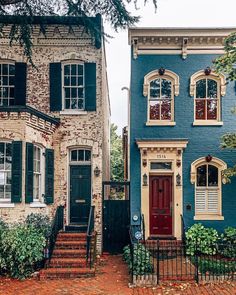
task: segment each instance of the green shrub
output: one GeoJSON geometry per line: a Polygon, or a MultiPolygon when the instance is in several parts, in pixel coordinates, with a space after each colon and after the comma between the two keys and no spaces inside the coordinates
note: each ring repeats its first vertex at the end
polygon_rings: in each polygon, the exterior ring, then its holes
{"type": "Polygon", "coordinates": [[[186,253],[190,255],[194,255],[195,251],[198,251],[203,254],[207,254],[212,255],[216,254],[216,243],[219,239],[219,237],[218,233],[215,229],[211,228],[208,228],[204,227],[200,222],[199,224],[195,224],[191,227],[190,227],[186,233],[186,243],[187,247],[186,249],[186,253]]]}
{"type": "Polygon", "coordinates": [[[51,228],[51,223],[49,217],[40,213],[30,213],[32,214],[28,215],[25,221],[27,225],[31,225],[35,227],[37,229],[43,234],[45,238],[48,238],[50,236],[51,228]]]}
{"type": "Polygon", "coordinates": [[[227,257],[234,258],[236,258],[236,228],[230,227],[226,227],[228,228],[225,228],[224,232],[221,236],[221,239],[223,244],[219,252],[223,255],[227,257]]]}
{"type": "Polygon", "coordinates": [[[199,262],[199,271],[204,274],[207,272],[211,275],[223,275],[233,273],[236,271],[236,262],[234,261],[223,261],[208,259],[200,259],[199,262]]]}
{"type": "Polygon", "coordinates": [[[43,259],[43,250],[45,246],[46,242],[45,238],[42,233],[32,226],[23,224],[19,224],[11,227],[3,231],[0,243],[1,244],[0,263],[0,268],[2,272],[14,278],[22,279],[28,277],[34,270],[35,264],[43,259]]]}
{"type": "Polygon", "coordinates": [[[151,259],[152,259],[150,253],[147,248],[145,248],[144,244],[138,243],[133,245],[133,260],[131,259],[130,246],[128,246],[124,247],[123,252],[123,257],[126,262],[128,265],[130,271],[132,271],[132,267],[133,269],[133,274],[137,275],[141,275],[153,273],[153,267],[151,259]]]}

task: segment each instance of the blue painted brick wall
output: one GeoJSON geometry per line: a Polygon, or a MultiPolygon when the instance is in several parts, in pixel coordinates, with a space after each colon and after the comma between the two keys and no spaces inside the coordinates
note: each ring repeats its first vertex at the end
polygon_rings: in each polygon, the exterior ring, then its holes
{"type": "MultiPolygon", "coordinates": [[[[220,148],[220,137],[227,132],[236,131],[236,115],[231,112],[231,109],[236,106],[236,101],[235,84],[231,83],[227,85],[226,95],[222,99],[222,114],[223,126],[192,126],[194,115],[194,98],[189,95],[190,78],[192,74],[207,67],[212,65],[212,61],[217,55],[189,55],[186,60],[183,60],[180,55],[141,55],[136,59],[132,59],[131,64],[131,98],[130,121],[130,146],[131,212],[131,216],[135,213],[140,213],[140,207],[141,184],[140,173],[140,153],[135,142],[135,138],[186,138],[190,141],[183,155],[183,207],[184,218],[187,226],[191,226],[194,222],[193,218],[194,214],[194,186],[190,182],[190,166],[193,161],[199,158],[210,154],[223,160],[230,166],[236,163],[236,151],[222,151],[220,148]],[[180,91],[179,96],[175,97],[175,116],[176,126],[172,127],[166,126],[146,126],[147,116],[147,98],[143,96],[143,80],[145,75],[149,72],[160,68],[163,67],[174,72],[180,76],[180,91]],[[192,205],[192,211],[186,211],[186,203],[192,205]]],[[[221,230],[227,226],[236,226],[236,181],[234,178],[231,184],[223,185],[222,197],[223,203],[223,210],[224,221],[202,221],[206,226],[214,226],[217,230],[221,230]]]]}

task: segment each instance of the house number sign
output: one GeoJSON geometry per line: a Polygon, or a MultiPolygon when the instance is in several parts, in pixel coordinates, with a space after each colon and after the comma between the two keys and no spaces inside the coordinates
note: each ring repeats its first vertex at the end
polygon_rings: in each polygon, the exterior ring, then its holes
{"type": "Polygon", "coordinates": [[[166,155],[164,154],[157,154],[157,159],[166,159],[166,155]]]}

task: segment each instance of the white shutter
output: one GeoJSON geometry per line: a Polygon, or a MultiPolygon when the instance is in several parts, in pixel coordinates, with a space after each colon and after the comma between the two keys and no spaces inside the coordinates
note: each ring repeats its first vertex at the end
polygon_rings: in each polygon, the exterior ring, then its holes
{"type": "Polygon", "coordinates": [[[195,209],[196,213],[205,213],[207,209],[206,199],[207,193],[206,188],[196,188],[195,201],[195,209]]]}
{"type": "Polygon", "coordinates": [[[212,189],[208,189],[208,196],[207,200],[208,204],[207,205],[208,209],[208,213],[218,213],[218,206],[219,201],[218,192],[219,192],[218,188],[210,188],[212,189]]]}

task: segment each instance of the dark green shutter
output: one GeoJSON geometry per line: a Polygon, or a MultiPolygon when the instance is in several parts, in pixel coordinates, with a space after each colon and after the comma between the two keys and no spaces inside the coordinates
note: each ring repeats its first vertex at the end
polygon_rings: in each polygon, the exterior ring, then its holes
{"type": "Polygon", "coordinates": [[[11,202],[14,203],[20,203],[22,199],[22,142],[20,141],[13,141],[12,144],[12,173],[11,192],[11,202]]]}
{"type": "Polygon", "coordinates": [[[85,63],[85,110],[90,111],[96,111],[96,63],[85,63]]]}
{"type": "Polygon", "coordinates": [[[26,167],[25,186],[25,201],[26,203],[30,203],[33,202],[33,144],[31,143],[26,143],[26,167]]]}
{"type": "Polygon", "coordinates": [[[46,149],[45,169],[45,202],[46,204],[50,204],[53,203],[54,197],[54,150],[50,149],[46,149]]]}
{"type": "Polygon", "coordinates": [[[15,100],[14,104],[17,105],[26,105],[26,88],[27,70],[27,63],[17,62],[15,64],[15,90],[14,94],[15,100]]]}
{"type": "Polygon", "coordinates": [[[53,111],[58,111],[62,110],[62,90],[61,71],[61,63],[57,62],[59,63],[50,63],[50,70],[49,68],[50,74],[50,110],[53,111]]]}

